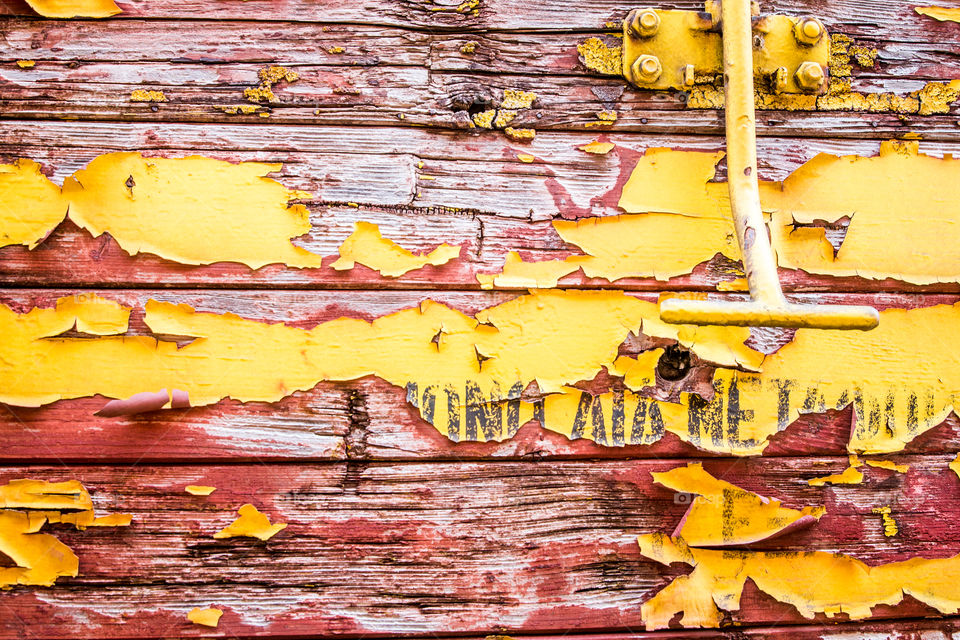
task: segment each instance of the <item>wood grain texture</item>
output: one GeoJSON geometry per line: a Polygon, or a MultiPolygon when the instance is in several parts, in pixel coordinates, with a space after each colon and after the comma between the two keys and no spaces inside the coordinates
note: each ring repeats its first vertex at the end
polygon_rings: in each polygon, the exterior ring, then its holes
{"type": "MultiPolygon", "coordinates": [[[[521,460],[692,457],[713,457],[669,434],[652,446],[603,447],[586,440],[572,440],[530,422],[513,438],[500,443],[454,443],[424,421],[406,401],[404,390],[372,376],[349,383],[321,383],[308,392],[298,392],[274,404],[226,400],[211,406],[115,418],[93,416],[108,400],[100,397],[63,401],[35,409],[0,405],[0,463],[112,463],[317,461],[326,460],[465,460],[506,459],[521,460]]],[[[344,316],[369,320],[402,309],[416,307],[426,298],[471,314],[517,295],[503,292],[373,291],[138,290],[98,290],[98,294],[132,307],[130,333],[148,335],[141,309],[148,299],[188,304],[201,311],[236,314],[245,318],[306,328],[344,316]]],[[[805,416],[772,438],[764,456],[845,455],[850,432],[852,409],[805,416]]],[[[910,308],[957,302],[957,296],[892,294],[872,295],[803,294],[796,300],[874,304],[881,308],[910,308]]],[[[911,441],[905,452],[941,455],[960,450],[960,421],[951,415],[944,424],[911,441]]],[[[22,289],[0,291],[0,302],[22,313],[36,306],[52,308],[57,298],[73,290],[22,289]]],[[[777,332],[757,332],[758,339],[772,338],[777,332]]],[[[636,295],[653,302],[657,294],[648,293],[636,295]]]]}
{"type": "MultiPolygon", "coordinates": [[[[667,490],[650,484],[649,472],[674,468],[684,460],[606,462],[373,464],[348,463],[276,465],[5,468],[0,477],[78,478],[92,491],[97,509],[133,513],[133,525],[121,530],[58,531],[58,536],[80,556],[80,576],[44,590],[15,589],[2,598],[18,615],[0,620],[0,637],[14,638],[23,624],[36,636],[135,637],[175,635],[188,630],[184,613],[194,606],[216,605],[226,611],[219,633],[255,636],[460,633],[642,630],[638,604],[684,570],[666,569],[640,557],[634,538],[639,533],[671,529],[687,508],[667,490]],[[248,501],[288,528],[267,542],[241,539],[213,540],[210,535],[234,519],[234,509],[248,501]],[[187,483],[219,487],[210,497],[189,496],[182,491],[187,483]]],[[[828,511],[817,526],[766,543],[761,547],[794,550],[814,548],[853,554],[871,565],[916,556],[947,557],[960,551],[960,538],[949,517],[958,511],[956,476],[945,469],[950,456],[896,456],[912,466],[907,475],[870,467],[862,485],[821,488],[807,486],[806,479],[845,468],[846,458],[787,458],[706,462],[710,473],[793,506],[824,504],[828,511]],[[872,506],[890,505],[902,533],[887,539],[872,506]]],[[[750,589],[730,622],[760,625],[808,623],[788,607],[750,589]]],[[[895,607],[876,607],[878,618],[923,616],[933,613],[914,601],[895,607]]]]}
{"type": "MultiPolygon", "coordinates": [[[[0,121],[0,138],[9,141],[0,151],[0,163],[24,156],[42,163],[57,184],[103,152],[136,149],[150,156],[179,157],[197,153],[225,160],[281,162],[285,166],[274,177],[288,187],[310,191],[315,199],[308,203],[313,229],[297,243],[334,262],[338,247],[360,219],[379,224],[384,235],[412,250],[429,250],[444,242],[462,245],[461,258],[440,267],[429,266],[397,278],[385,278],[361,265],[347,272],[268,266],[254,271],[241,264],[220,263],[205,267],[184,266],[149,255],[128,256],[108,235],[95,238],[66,221],[34,251],[15,246],[0,248],[0,284],[19,286],[170,286],[304,288],[432,288],[479,289],[476,274],[500,272],[507,252],[518,249],[529,259],[563,258],[578,251],[561,240],[549,221],[566,216],[617,215],[620,190],[643,151],[658,147],[711,151],[723,148],[721,138],[627,134],[603,134],[618,147],[604,157],[588,154],[577,148],[597,138],[597,133],[543,133],[530,145],[515,144],[496,132],[472,133],[403,128],[120,123],[73,123],[0,121]],[[519,153],[530,153],[538,159],[530,165],[517,159],[519,153]]],[[[818,153],[875,155],[880,145],[876,140],[765,138],[759,144],[761,179],[780,181],[818,153]]],[[[737,277],[728,260],[703,263],[690,274],[665,281],[630,278],[611,283],[574,274],[561,280],[563,286],[621,288],[654,291],[674,289],[715,289],[718,282],[737,277]]],[[[782,271],[785,288],[796,291],[872,291],[957,292],[960,286],[948,283],[921,287],[894,281],[812,276],[800,271],[782,271]]],[[[923,141],[920,150],[933,155],[960,154],[960,143],[923,141]]]]}

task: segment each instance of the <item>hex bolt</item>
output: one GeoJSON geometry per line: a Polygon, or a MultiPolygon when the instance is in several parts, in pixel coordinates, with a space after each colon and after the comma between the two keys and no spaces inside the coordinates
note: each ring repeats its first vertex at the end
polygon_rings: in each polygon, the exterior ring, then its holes
{"type": "Polygon", "coordinates": [[[629,23],[629,31],[637,37],[646,38],[652,37],[657,33],[660,23],[660,18],[656,11],[649,9],[643,9],[634,11],[629,23]]]}
{"type": "Polygon", "coordinates": [[[641,55],[636,60],[632,66],[632,71],[635,83],[642,83],[651,84],[657,81],[661,75],[662,71],[661,63],[656,56],[648,55],[641,55]]]}
{"type": "Polygon", "coordinates": [[[695,82],[695,69],[694,65],[690,64],[686,64],[683,68],[683,81],[685,86],[694,86],[695,82]]]}
{"type": "Polygon", "coordinates": [[[825,32],[823,24],[815,18],[805,18],[796,24],[793,31],[794,36],[798,43],[808,45],[816,45],[822,38],[825,32]]]}
{"type": "Polygon", "coordinates": [[[825,74],[823,68],[820,64],[808,61],[800,64],[796,73],[795,78],[798,85],[806,92],[817,92],[822,88],[825,78],[825,74]]]}

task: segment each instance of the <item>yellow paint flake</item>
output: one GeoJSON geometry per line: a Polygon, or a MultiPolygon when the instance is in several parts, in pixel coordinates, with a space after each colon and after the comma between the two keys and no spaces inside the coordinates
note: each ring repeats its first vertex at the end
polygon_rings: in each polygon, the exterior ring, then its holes
{"type": "Polygon", "coordinates": [[[479,43],[475,41],[471,41],[461,45],[459,50],[463,54],[467,54],[467,55],[475,53],[477,47],[479,43]]]}
{"type": "Polygon", "coordinates": [[[260,83],[257,87],[248,88],[244,90],[244,96],[249,102],[258,103],[279,103],[280,101],[273,92],[274,85],[282,81],[289,83],[299,80],[299,73],[281,66],[272,65],[267,67],[261,68],[258,72],[260,83]]]}
{"type": "Polygon", "coordinates": [[[856,455],[850,455],[850,465],[841,473],[815,478],[808,480],[808,484],[812,486],[823,486],[827,484],[860,484],[864,478],[863,473],[858,469],[862,465],[856,455]]]}
{"type": "Polygon", "coordinates": [[[185,264],[209,264],[222,261],[241,262],[255,269],[274,262],[296,267],[319,267],[322,259],[289,241],[310,231],[309,213],[303,205],[289,205],[290,200],[310,198],[308,193],[290,190],[265,175],[281,170],[281,165],[250,162],[237,164],[196,156],[177,159],[145,158],[137,153],[112,153],[100,156],[65,181],[62,193],[69,206],[69,219],[97,236],[108,232],[128,254],[149,253],[185,264]]]}
{"type": "Polygon", "coordinates": [[[78,576],[79,560],[72,550],[51,534],[39,532],[45,523],[71,524],[81,530],[87,527],[128,526],[131,520],[129,515],[115,514],[107,516],[95,516],[89,492],[77,481],[54,482],[26,479],[19,479],[0,486],[0,552],[14,562],[14,567],[0,567],[0,588],[7,589],[17,585],[52,586],[59,576],[74,577],[78,576]]]}
{"type": "Polygon", "coordinates": [[[535,93],[518,89],[505,89],[502,101],[499,108],[513,110],[526,108],[530,108],[537,97],[535,93]]]}
{"type": "Polygon", "coordinates": [[[17,60],[16,63],[17,66],[22,69],[29,69],[35,66],[36,62],[32,60],[17,60]]]}
{"type": "Polygon", "coordinates": [[[214,628],[218,626],[219,621],[223,613],[222,610],[215,608],[202,608],[198,607],[193,609],[188,613],[187,617],[190,622],[200,625],[214,628]]]}
{"type": "Polygon", "coordinates": [[[960,22],[960,8],[948,8],[933,6],[927,6],[925,7],[915,7],[915,10],[918,14],[927,16],[939,21],[945,21],[960,22]]]}
{"type": "Polygon", "coordinates": [[[600,155],[605,155],[615,147],[615,143],[594,141],[578,147],[578,149],[588,153],[600,155]]]}
{"type": "Polygon", "coordinates": [[[497,110],[495,118],[493,122],[493,127],[499,129],[504,127],[515,119],[518,113],[516,110],[506,109],[501,108],[497,110]]]}
{"type": "Polygon", "coordinates": [[[960,556],[942,559],[917,558],[871,567],[849,556],[818,551],[739,551],[690,548],[680,540],[656,532],[638,537],[642,555],[665,564],[680,562],[694,566],[693,572],[679,577],[642,605],[641,614],[648,630],[666,628],[675,614],[682,613],[680,624],[685,627],[719,627],[723,617],[721,611],[738,611],[744,583],[749,579],[764,593],[795,608],[804,618],[812,618],[819,612],[831,617],[843,613],[856,620],[870,617],[872,607],[882,604],[893,606],[909,595],[945,614],[955,614],[960,608],[960,584],[955,577],[960,569],[960,556]]]}
{"type": "Polygon", "coordinates": [[[606,75],[622,76],[622,46],[609,46],[601,39],[593,36],[577,46],[581,61],[587,69],[606,75]]]}
{"type": "Polygon", "coordinates": [[[908,464],[900,464],[887,460],[873,460],[867,459],[863,461],[868,465],[876,468],[880,468],[894,471],[900,473],[907,473],[910,468],[908,464]]]}
{"type": "Polygon", "coordinates": [[[216,487],[200,485],[187,485],[185,488],[185,492],[191,495],[198,496],[207,496],[211,495],[215,490],[216,492],[216,487]]]}
{"type": "Polygon", "coordinates": [[[410,252],[389,239],[383,238],[377,225],[359,220],[355,225],[354,231],[339,248],[340,258],[330,266],[337,270],[351,269],[358,263],[377,271],[382,275],[388,277],[398,277],[410,271],[421,268],[427,265],[440,266],[460,256],[461,246],[442,244],[428,253],[420,255],[410,252]]]}
{"type": "Polygon", "coordinates": [[[506,127],[503,131],[508,138],[517,142],[532,142],[536,135],[536,131],[534,129],[526,128],[520,128],[506,127]]]}
{"type": "Polygon", "coordinates": [[[877,507],[872,509],[872,513],[881,515],[884,529],[884,535],[887,537],[892,537],[896,536],[899,530],[895,520],[891,514],[892,512],[891,507],[887,506],[877,507]]]}
{"type": "Polygon", "coordinates": [[[162,90],[148,90],[138,89],[131,92],[130,99],[131,102],[141,102],[160,103],[168,101],[162,90]]]}
{"type": "Polygon", "coordinates": [[[4,194],[0,201],[0,247],[18,244],[32,249],[45,239],[60,223],[66,215],[68,203],[61,195],[60,188],[43,175],[40,164],[24,159],[18,159],[12,164],[0,164],[0,191],[4,194]]]}
{"type": "Polygon", "coordinates": [[[521,153],[516,156],[521,162],[526,163],[531,163],[535,161],[535,156],[529,154],[521,153]]]}
{"type": "Polygon", "coordinates": [[[618,116],[616,111],[610,110],[600,111],[596,112],[597,120],[595,121],[586,123],[584,127],[611,126],[616,122],[618,116]]]}
{"type": "Polygon", "coordinates": [[[257,87],[244,89],[244,97],[249,101],[255,103],[261,103],[265,102],[272,103],[278,103],[280,102],[273,92],[271,86],[261,85],[257,87]]]}
{"type": "Polygon", "coordinates": [[[334,46],[327,49],[328,53],[333,54],[341,54],[345,51],[344,47],[340,46],[334,46]]]}
{"type": "Polygon", "coordinates": [[[496,109],[490,109],[472,115],[472,120],[475,126],[481,128],[492,129],[494,120],[496,113],[496,109]]]}
{"type": "Polygon", "coordinates": [[[106,18],[121,13],[121,9],[111,0],[27,0],[27,4],[39,15],[50,18],[73,18],[77,17],[90,18],[106,18]]]}
{"type": "Polygon", "coordinates": [[[948,467],[960,478],[960,453],[958,453],[957,457],[949,463],[948,467]]]}
{"type": "Polygon", "coordinates": [[[239,516],[236,520],[226,527],[212,536],[216,539],[221,539],[237,537],[255,537],[265,542],[288,525],[284,523],[271,524],[267,516],[260,512],[251,504],[244,504],[238,510],[239,516]]]}
{"type": "Polygon", "coordinates": [[[257,112],[260,107],[253,105],[236,105],[232,106],[221,106],[220,108],[224,113],[236,115],[240,114],[249,115],[257,112]]]}
{"type": "Polygon", "coordinates": [[[701,547],[742,546],[772,538],[797,528],[815,523],[825,512],[824,507],[806,507],[800,510],[783,507],[779,501],[763,497],[716,478],[705,471],[700,463],[694,463],[662,473],[652,472],[653,481],[677,492],[696,495],[682,521],[678,526],[673,535],[683,540],[687,545],[701,547]]]}

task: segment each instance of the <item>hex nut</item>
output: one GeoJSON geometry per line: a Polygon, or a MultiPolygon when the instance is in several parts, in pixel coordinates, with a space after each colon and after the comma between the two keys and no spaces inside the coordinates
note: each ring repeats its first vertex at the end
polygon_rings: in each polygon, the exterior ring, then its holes
{"type": "Polygon", "coordinates": [[[806,92],[816,92],[820,90],[824,84],[825,76],[823,68],[820,64],[810,61],[801,63],[796,73],[795,78],[798,85],[806,92]]]}
{"type": "Polygon", "coordinates": [[[660,25],[660,18],[656,11],[649,9],[640,9],[634,11],[628,24],[630,33],[636,37],[647,38],[654,36],[657,32],[660,25]]]}
{"type": "Polygon", "coordinates": [[[796,23],[793,31],[794,36],[798,43],[812,46],[820,42],[824,35],[825,29],[822,23],[817,18],[805,18],[796,23]]]}
{"type": "Polygon", "coordinates": [[[662,67],[659,60],[656,56],[648,55],[641,55],[635,61],[631,68],[633,76],[634,82],[639,83],[651,84],[655,82],[660,78],[662,71],[662,67]]]}

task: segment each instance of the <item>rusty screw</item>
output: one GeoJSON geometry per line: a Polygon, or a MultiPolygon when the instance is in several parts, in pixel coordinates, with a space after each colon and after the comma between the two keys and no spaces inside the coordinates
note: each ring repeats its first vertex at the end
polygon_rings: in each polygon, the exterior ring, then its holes
{"type": "Polygon", "coordinates": [[[656,34],[660,24],[660,19],[658,14],[652,9],[643,9],[634,11],[629,22],[629,30],[635,37],[648,38],[656,34]]]}
{"type": "Polygon", "coordinates": [[[794,30],[794,36],[798,43],[808,45],[816,45],[822,38],[825,32],[823,24],[818,20],[814,18],[805,18],[796,24],[794,30]]]}
{"type": "Polygon", "coordinates": [[[656,56],[648,55],[642,55],[637,58],[632,67],[633,78],[636,83],[642,83],[651,84],[657,81],[661,75],[662,71],[661,63],[656,56]]]}
{"type": "Polygon", "coordinates": [[[799,67],[795,76],[797,84],[806,92],[817,92],[822,88],[825,78],[823,67],[819,64],[814,62],[803,62],[799,67]]]}

